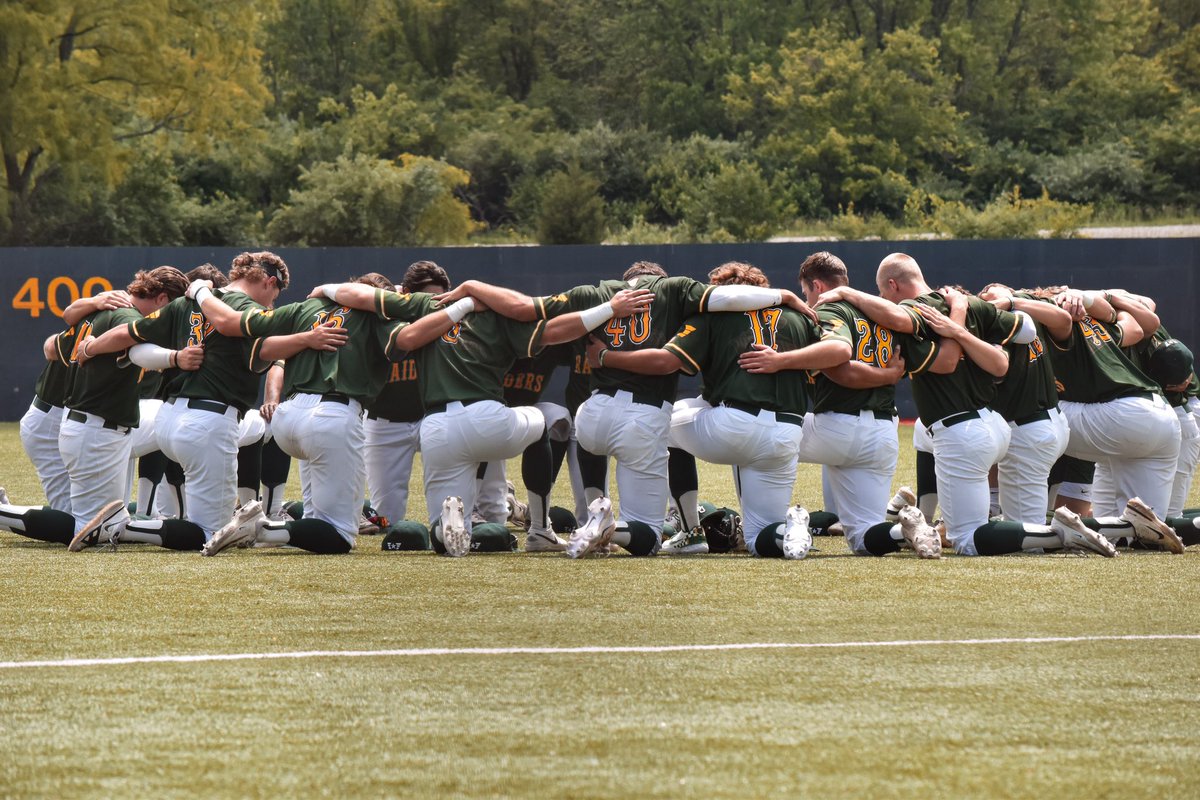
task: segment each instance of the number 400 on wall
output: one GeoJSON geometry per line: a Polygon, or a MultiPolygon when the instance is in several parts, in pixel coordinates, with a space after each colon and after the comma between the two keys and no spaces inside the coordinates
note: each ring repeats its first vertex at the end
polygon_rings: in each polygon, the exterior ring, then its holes
{"type": "Polygon", "coordinates": [[[45,291],[45,300],[42,299],[41,284],[39,277],[30,277],[24,282],[13,297],[11,306],[15,309],[28,311],[31,317],[39,317],[43,309],[47,309],[56,316],[61,317],[65,308],[82,297],[91,297],[98,293],[111,290],[113,285],[106,278],[95,276],[86,279],[81,289],[74,279],[64,276],[57,276],[48,281],[45,291]],[[60,294],[65,288],[68,298],[66,303],[60,303],[60,294]]]}

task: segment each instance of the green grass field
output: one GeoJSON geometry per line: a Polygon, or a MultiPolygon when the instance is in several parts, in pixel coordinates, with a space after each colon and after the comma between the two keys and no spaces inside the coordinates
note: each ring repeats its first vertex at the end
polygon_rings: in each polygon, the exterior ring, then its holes
{"type": "MultiPolygon", "coordinates": [[[[214,559],[138,546],[79,554],[0,532],[4,616],[0,628],[0,797],[452,796],[457,797],[1195,797],[1200,794],[1200,639],[1103,639],[1200,634],[1191,605],[1200,581],[1200,556],[1124,553],[1119,557],[1021,556],[924,562],[903,554],[875,560],[850,557],[841,541],[822,539],[806,562],[765,561],[736,556],[642,559],[619,556],[574,562],[555,555],[474,555],[456,561],[424,553],[382,553],[374,536],[347,557],[321,557],[294,551],[230,551],[214,559]],[[295,652],[366,651],[309,657],[61,666],[10,666],[13,661],[295,652]],[[690,651],[613,651],[617,648],[738,644],[830,645],[690,651]],[[512,652],[513,648],[599,648],[594,652],[512,652]],[[971,642],[1051,637],[1073,641],[971,642]]],[[[39,502],[40,491],[12,424],[0,425],[1,480],[16,502],[39,502]]],[[[702,470],[702,495],[720,504],[733,502],[725,468],[702,470]]],[[[796,498],[813,506],[820,473],[806,468],[796,498]]],[[[898,482],[912,481],[911,449],[903,445],[898,482]]]]}

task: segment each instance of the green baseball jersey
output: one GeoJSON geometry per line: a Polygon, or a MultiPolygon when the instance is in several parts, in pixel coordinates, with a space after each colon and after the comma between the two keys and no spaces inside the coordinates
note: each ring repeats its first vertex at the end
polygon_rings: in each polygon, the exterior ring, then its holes
{"type": "Polygon", "coordinates": [[[422,398],[426,409],[453,401],[468,402],[483,400],[504,401],[503,378],[517,358],[531,358],[540,351],[545,322],[519,322],[490,311],[469,314],[446,333],[418,351],[422,398]]]}
{"type": "MultiPolygon", "coordinates": [[[[129,325],[130,335],[138,342],[149,342],[174,349],[195,345],[204,346],[205,357],[199,369],[194,371],[181,371],[166,391],[172,397],[208,399],[229,404],[244,412],[257,403],[260,381],[259,374],[270,366],[259,357],[262,340],[222,336],[207,320],[195,300],[179,297],[154,313],[129,325]]],[[[242,292],[217,289],[212,293],[236,311],[261,310],[264,308],[242,292]]]]}
{"type": "Polygon", "coordinates": [[[346,343],[332,351],[305,349],[287,359],[283,397],[289,397],[297,393],[324,394],[336,393],[364,401],[377,395],[388,377],[387,353],[396,350],[389,341],[403,326],[388,325],[374,313],[347,308],[322,296],[283,306],[275,310],[249,309],[242,313],[241,330],[248,337],[265,337],[301,333],[326,325],[346,330],[348,337],[346,343]]]}
{"type": "MultiPolygon", "coordinates": [[[[376,416],[394,422],[416,422],[424,416],[424,411],[418,379],[418,359],[414,353],[390,354],[393,358],[399,357],[388,365],[386,381],[376,397],[366,404],[367,411],[376,416]]],[[[410,323],[397,323],[389,333],[389,341],[393,341],[396,334],[410,323]]]]}
{"type": "MultiPolygon", "coordinates": [[[[72,386],[64,404],[69,408],[97,415],[107,421],[121,426],[136,427],[140,420],[138,388],[139,368],[130,364],[125,352],[97,355],[83,365],[76,365],[72,386]]],[[[68,333],[61,334],[56,346],[60,359],[67,363],[74,362],[79,342],[88,336],[99,336],[109,330],[143,318],[135,308],[121,308],[94,312],[80,323],[77,335],[73,337],[68,333]]]]}
{"type": "Polygon", "coordinates": [[[1159,392],[1157,384],[1138,369],[1121,348],[1122,331],[1116,323],[1106,323],[1086,317],[1073,323],[1071,336],[1064,343],[1052,340],[1049,349],[1060,400],[1076,402],[1097,403],[1138,394],[1159,392]]]}
{"type": "MultiPolygon", "coordinates": [[[[608,301],[619,291],[630,288],[650,290],[655,294],[650,308],[633,316],[611,320],[591,333],[613,350],[634,350],[662,348],[688,317],[707,310],[707,300],[714,287],[686,277],[639,276],[630,282],[618,280],[603,281],[597,286],[580,286],[558,295],[536,298],[535,303],[540,318],[548,319],[563,313],[583,310],[608,301]]],[[[652,402],[672,402],[675,398],[678,379],[677,374],[666,376],[646,376],[614,368],[606,368],[593,371],[593,388],[600,390],[628,390],[652,402]]]]}
{"type": "MultiPolygon", "coordinates": [[[[847,342],[851,346],[852,360],[880,368],[887,366],[895,349],[895,336],[892,331],[871,321],[847,300],[816,307],[822,331],[821,340],[839,339],[847,342]]],[[[853,389],[838,384],[819,371],[812,376],[813,411],[817,413],[826,412],[856,414],[863,410],[884,412],[895,415],[895,387],[890,385],[868,389],[853,389]]]]}
{"type": "MultiPolygon", "coordinates": [[[[1147,369],[1151,355],[1163,343],[1173,338],[1162,325],[1150,336],[1145,337],[1135,345],[1124,349],[1130,360],[1146,377],[1153,381],[1147,369]]],[[[1190,397],[1195,395],[1198,384],[1194,373],[1187,389],[1183,392],[1169,391],[1159,385],[1159,393],[1174,407],[1185,406],[1190,397]]]]}
{"type": "Polygon", "coordinates": [[[571,353],[570,370],[565,391],[565,398],[566,406],[573,417],[582,403],[587,400],[592,391],[592,371],[587,359],[586,353],[588,337],[585,336],[571,343],[571,353]]]}
{"type": "MultiPolygon", "coordinates": [[[[940,339],[929,327],[914,307],[920,303],[947,314],[949,306],[941,294],[930,292],[900,303],[914,321],[914,334],[897,333],[895,339],[904,357],[912,383],[914,400],[922,423],[928,426],[945,417],[958,413],[980,409],[988,406],[994,398],[996,385],[994,377],[966,357],[962,358],[954,372],[942,375],[929,371],[940,346],[940,339]]],[[[978,338],[988,343],[1006,345],[1020,327],[1021,319],[1016,314],[998,309],[990,303],[969,297],[965,327],[978,338]]]]}
{"type": "Polygon", "coordinates": [[[710,403],[735,402],[775,411],[803,414],[808,410],[807,377],[803,371],[785,370],[771,374],[752,374],[739,366],[738,359],[742,353],[752,351],[756,343],[783,352],[798,349],[818,341],[821,332],[810,319],[788,308],[770,307],[750,312],[720,312],[692,315],[664,347],[679,359],[686,374],[703,373],[703,398],[710,403]]]}
{"type": "Polygon", "coordinates": [[[75,325],[56,336],[56,347],[59,359],[48,361],[39,376],[35,385],[35,395],[49,405],[63,406],[70,391],[74,375],[74,368],[71,364],[71,356],[77,344],[80,325],[75,325]],[[63,358],[65,352],[67,357],[63,358]]]}
{"type": "Polygon", "coordinates": [[[511,407],[537,404],[549,383],[555,368],[572,364],[574,344],[569,342],[544,348],[541,352],[532,358],[521,358],[516,360],[505,376],[503,382],[505,404],[511,407]]]}
{"type": "MultiPolygon", "coordinates": [[[[1005,346],[1009,356],[1008,371],[998,387],[991,407],[1009,421],[1022,420],[1044,410],[1056,408],[1058,399],[1053,366],[1046,351],[1047,343],[1051,338],[1045,326],[1035,320],[1037,335],[1033,341],[1027,344],[1010,343],[1005,346]]],[[[1028,293],[1015,293],[1017,298],[1032,300],[1039,300],[1028,293]]],[[[1040,301],[1052,303],[1048,298],[1040,301]]]]}

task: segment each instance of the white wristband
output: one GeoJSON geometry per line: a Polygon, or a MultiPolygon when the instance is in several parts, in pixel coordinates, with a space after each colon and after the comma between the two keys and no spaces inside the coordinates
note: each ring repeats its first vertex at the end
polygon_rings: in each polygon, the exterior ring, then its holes
{"type": "Polygon", "coordinates": [[[194,295],[194,299],[198,305],[202,307],[205,300],[214,296],[209,288],[205,286],[202,286],[195,291],[194,295]]]}
{"type": "Polygon", "coordinates": [[[324,295],[330,300],[336,302],[336,294],[341,284],[329,283],[321,286],[321,289],[324,295]]]}
{"type": "Polygon", "coordinates": [[[1082,301],[1085,309],[1090,309],[1094,303],[1098,295],[1098,293],[1094,291],[1084,291],[1082,294],[1082,301]]]}
{"type": "Polygon", "coordinates": [[[457,324],[468,314],[474,311],[475,307],[474,299],[469,296],[457,300],[445,309],[447,314],[453,323],[457,324]]]}
{"type": "Polygon", "coordinates": [[[587,309],[580,312],[580,318],[586,330],[590,331],[612,318],[614,314],[613,308],[611,302],[604,303],[587,309]]]}

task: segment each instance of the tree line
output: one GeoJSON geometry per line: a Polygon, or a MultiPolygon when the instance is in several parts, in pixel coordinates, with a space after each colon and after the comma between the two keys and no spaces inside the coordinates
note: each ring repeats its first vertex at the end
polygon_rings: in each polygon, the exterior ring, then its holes
{"type": "Polygon", "coordinates": [[[1193,0],[758,0],[124,0],[120,3],[31,0],[0,3],[0,142],[6,190],[0,200],[0,245],[418,245],[510,240],[544,242],[760,240],[805,220],[824,221],[848,237],[908,226],[961,236],[1022,236],[1044,228],[1066,234],[1095,211],[1193,211],[1200,203],[1200,8],[1193,0]]]}

